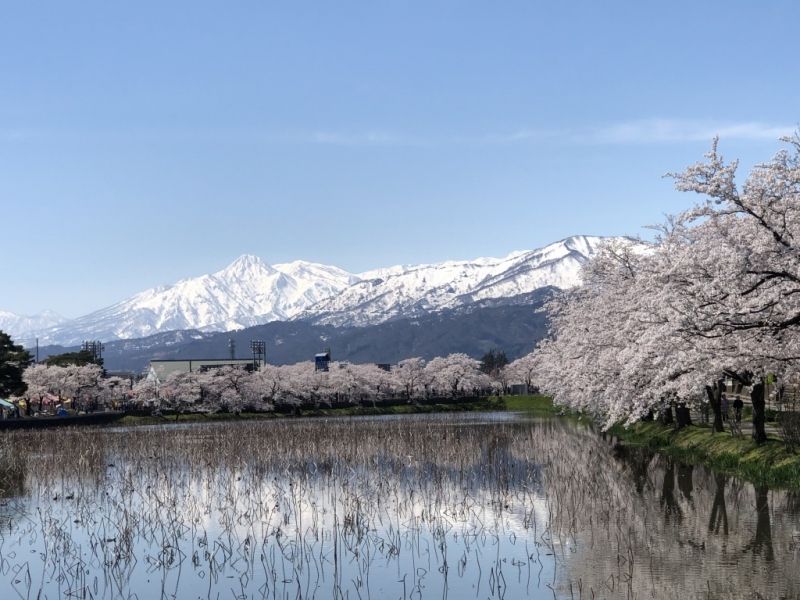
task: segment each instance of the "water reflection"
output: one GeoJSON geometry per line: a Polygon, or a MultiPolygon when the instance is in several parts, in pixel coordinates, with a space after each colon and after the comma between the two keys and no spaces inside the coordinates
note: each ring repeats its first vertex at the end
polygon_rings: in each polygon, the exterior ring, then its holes
{"type": "Polygon", "coordinates": [[[663,480],[660,502],[664,513],[664,518],[666,523],[675,522],[679,524],[682,519],[682,510],[680,505],[675,496],[675,463],[672,459],[668,459],[667,462],[663,480]]]}
{"type": "Polygon", "coordinates": [[[0,472],[0,589],[12,589],[22,597],[153,598],[555,598],[798,597],[799,495],[759,487],[649,453],[608,443],[587,429],[562,421],[512,421],[505,415],[454,418],[450,415],[399,419],[355,419],[219,424],[172,429],[146,428],[7,433],[0,443],[6,466],[0,472]]]}
{"type": "Polygon", "coordinates": [[[599,460],[610,475],[602,479],[596,494],[609,499],[610,511],[601,511],[589,504],[592,515],[575,524],[579,532],[576,557],[568,563],[568,573],[561,581],[562,592],[579,581],[600,591],[600,597],[675,598],[800,598],[798,543],[800,539],[800,522],[796,508],[796,494],[754,485],[699,467],[688,465],[638,449],[615,448],[616,462],[599,460]]]}
{"type": "Polygon", "coordinates": [[[770,521],[770,515],[768,495],[768,487],[759,485],[755,487],[755,507],[757,518],[755,535],[753,540],[749,545],[745,547],[744,553],[751,552],[754,554],[763,555],[766,561],[772,562],[774,559],[770,521]]]}
{"type": "Polygon", "coordinates": [[[725,496],[726,475],[719,473],[714,474],[715,486],[715,491],[713,503],[709,520],[708,530],[710,534],[718,534],[722,533],[724,536],[728,536],[728,520],[725,496]]]}

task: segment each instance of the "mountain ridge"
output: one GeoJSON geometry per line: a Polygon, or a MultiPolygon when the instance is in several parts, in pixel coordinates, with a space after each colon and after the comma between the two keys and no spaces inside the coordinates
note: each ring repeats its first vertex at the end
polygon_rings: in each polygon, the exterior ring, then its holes
{"type": "MultiPolygon", "coordinates": [[[[231,332],[202,332],[195,330],[161,333],[139,339],[117,340],[104,344],[103,357],[107,370],[143,373],[151,359],[228,358],[230,350],[229,341],[233,339],[238,358],[249,358],[249,341],[255,339],[266,342],[268,362],[272,364],[289,364],[313,359],[314,354],[327,347],[331,349],[336,360],[358,362],[393,363],[411,356],[420,356],[427,359],[455,352],[463,352],[478,358],[489,349],[502,348],[511,360],[529,352],[546,333],[546,314],[539,309],[555,291],[552,287],[529,293],[526,298],[511,298],[482,301],[456,309],[449,309],[412,318],[403,318],[365,327],[318,325],[302,320],[276,321],[231,332]]],[[[40,350],[42,360],[49,355],[78,350],[76,346],[42,346],[40,350]]]]}
{"type": "MultiPolygon", "coordinates": [[[[150,288],[111,305],[71,320],[62,319],[40,326],[36,320],[23,331],[10,329],[15,338],[31,343],[33,337],[38,337],[41,344],[75,345],[86,339],[111,340],[140,338],[169,331],[196,330],[204,332],[231,331],[275,321],[306,320],[316,325],[359,326],[375,325],[396,319],[413,317],[466,306],[480,301],[513,297],[520,298],[540,288],[553,287],[564,289],[580,284],[580,268],[607,242],[640,243],[630,238],[587,236],[568,237],[534,250],[518,250],[499,258],[487,257],[414,265],[395,265],[354,274],[334,266],[300,260],[270,265],[254,254],[244,254],[222,269],[196,277],[182,279],[171,285],[150,288]]],[[[29,323],[8,317],[8,323],[29,323]]]]}
{"type": "Polygon", "coordinates": [[[625,243],[639,243],[630,238],[609,238],[597,236],[571,236],[535,250],[513,252],[502,258],[484,257],[467,261],[447,261],[404,268],[395,267],[369,272],[384,276],[363,279],[337,294],[314,305],[295,318],[308,319],[317,324],[348,325],[373,325],[392,320],[462,306],[478,300],[521,295],[544,287],[570,288],[579,285],[581,266],[594,255],[605,242],[615,240],[625,243]]]}

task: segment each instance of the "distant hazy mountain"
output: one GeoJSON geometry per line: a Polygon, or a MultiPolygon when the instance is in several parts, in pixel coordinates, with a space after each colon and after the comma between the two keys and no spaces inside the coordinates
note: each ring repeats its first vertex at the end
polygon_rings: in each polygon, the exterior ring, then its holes
{"type": "Polygon", "coordinates": [[[300,261],[270,266],[255,256],[243,255],[222,271],[180,281],[173,285],[150,289],[106,308],[69,321],[53,316],[54,322],[9,321],[6,328],[17,337],[30,340],[35,332],[42,344],[74,345],[85,339],[113,340],[139,338],[170,331],[193,330],[204,332],[231,331],[274,321],[305,320],[318,325],[351,326],[374,325],[402,318],[411,318],[488,301],[492,305],[527,302],[528,295],[542,288],[569,288],[580,284],[580,268],[609,239],[628,239],[574,236],[537,250],[515,252],[503,258],[491,258],[383,268],[356,275],[336,267],[300,261]]]}
{"type": "Polygon", "coordinates": [[[52,311],[44,311],[38,314],[29,316],[16,314],[6,311],[0,310],[0,330],[9,333],[15,341],[27,343],[28,338],[35,338],[39,333],[68,320],[66,318],[52,311]]]}

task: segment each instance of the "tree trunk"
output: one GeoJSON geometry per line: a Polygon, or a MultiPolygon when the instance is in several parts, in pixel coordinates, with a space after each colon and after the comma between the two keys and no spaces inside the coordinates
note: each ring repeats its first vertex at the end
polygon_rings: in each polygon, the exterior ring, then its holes
{"type": "Polygon", "coordinates": [[[752,418],[753,428],[752,437],[757,444],[761,444],[767,441],[767,436],[765,430],[766,413],[765,412],[765,388],[761,380],[753,386],[751,393],[751,399],[753,410],[752,418]]]}
{"type": "Polygon", "coordinates": [[[660,419],[662,424],[667,425],[672,425],[674,421],[672,407],[671,403],[666,405],[660,414],[660,419]]]}
{"type": "Polygon", "coordinates": [[[691,417],[689,409],[684,402],[680,402],[676,408],[676,422],[679,429],[692,424],[691,417]]]}
{"type": "Polygon", "coordinates": [[[716,382],[713,386],[704,386],[714,415],[714,419],[712,427],[712,432],[723,432],[724,430],[721,407],[722,382],[721,380],[716,382]]]}

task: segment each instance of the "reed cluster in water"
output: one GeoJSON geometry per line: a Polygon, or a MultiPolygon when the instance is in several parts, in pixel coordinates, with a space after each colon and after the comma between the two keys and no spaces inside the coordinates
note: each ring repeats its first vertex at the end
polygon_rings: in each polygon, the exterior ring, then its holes
{"type": "Polygon", "coordinates": [[[8,433],[0,444],[8,465],[2,479],[0,577],[23,597],[144,597],[383,598],[459,597],[519,598],[666,597],[711,589],[715,597],[736,597],[741,588],[796,594],[796,584],[781,575],[798,566],[797,550],[790,551],[791,497],[692,472],[658,457],[620,454],[590,431],[563,422],[513,422],[509,416],[480,416],[451,421],[444,417],[247,422],[166,428],[94,429],[8,433]],[[747,570],[729,566],[737,556],[753,563],[747,570]],[[705,566],[706,575],[683,566],[688,559],[705,566]],[[696,579],[674,579],[680,569],[694,574],[696,579]],[[755,503],[755,512],[739,511],[737,504],[755,503]]]}

